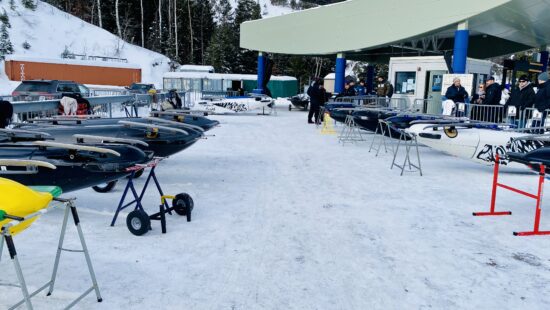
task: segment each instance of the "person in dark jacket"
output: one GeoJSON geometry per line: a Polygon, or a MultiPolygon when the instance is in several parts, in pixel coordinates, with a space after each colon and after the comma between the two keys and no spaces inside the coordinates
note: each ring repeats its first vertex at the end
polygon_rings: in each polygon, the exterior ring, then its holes
{"type": "Polygon", "coordinates": [[[308,115],[308,123],[319,123],[319,118],[320,106],[323,105],[326,99],[326,91],[323,86],[321,79],[317,78],[313,84],[309,87],[307,93],[310,98],[310,107],[308,115]],[[315,122],[312,119],[314,116],[315,122]]]}
{"type": "Polygon", "coordinates": [[[356,96],[356,92],[353,84],[354,84],[353,82],[349,81],[345,83],[344,90],[340,96],[338,97],[351,97],[356,96]]]}
{"type": "Polygon", "coordinates": [[[550,109],[550,83],[548,83],[549,76],[547,72],[544,72],[538,75],[538,90],[535,97],[535,104],[534,102],[535,107],[538,111],[542,112],[542,116],[540,121],[536,125],[536,127],[544,127],[546,118],[548,113],[546,109],[550,109]]]}
{"type": "Polygon", "coordinates": [[[385,80],[383,76],[378,76],[377,78],[378,84],[377,82],[376,93],[377,97],[384,97],[391,98],[393,94],[393,88],[392,84],[385,80]]]}
{"type": "Polygon", "coordinates": [[[359,82],[359,86],[358,84],[355,88],[357,95],[358,96],[365,96],[366,94],[366,87],[365,82],[362,78],[359,82]]]}
{"type": "Polygon", "coordinates": [[[517,125],[521,128],[523,128],[525,124],[525,120],[531,118],[531,113],[527,113],[525,109],[534,107],[535,99],[536,96],[533,87],[528,78],[527,75],[521,75],[518,81],[518,87],[514,88],[505,106],[505,113],[508,113],[510,107],[515,106],[516,110],[515,114],[511,115],[508,114],[508,117],[513,119],[517,125]]]}
{"type": "Polygon", "coordinates": [[[491,76],[486,80],[486,93],[485,98],[483,102],[484,105],[499,105],[500,103],[501,98],[502,94],[502,90],[499,84],[495,82],[495,78],[491,76]]]}
{"type": "Polygon", "coordinates": [[[461,81],[458,77],[453,80],[453,85],[449,86],[446,91],[445,96],[448,100],[451,100],[456,103],[466,103],[469,96],[468,93],[462,85],[461,87],[461,81]]]}
{"type": "Polygon", "coordinates": [[[0,100],[0,129],[6,128],[11,122],[13,115],[13,108],[12,104],[8,101],[6,101],[0,100]]]}

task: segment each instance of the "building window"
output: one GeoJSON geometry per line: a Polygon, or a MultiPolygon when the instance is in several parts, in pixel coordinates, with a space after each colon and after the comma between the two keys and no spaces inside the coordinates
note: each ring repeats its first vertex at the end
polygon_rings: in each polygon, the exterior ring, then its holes
{"type": "Polygon", "coordinates": [[[413,94],[415,93],[416,81],[416,72],[412,71],[413,72],[396,72],[395,81],[395,89],[394,93],[399,94],[413,94]]]}

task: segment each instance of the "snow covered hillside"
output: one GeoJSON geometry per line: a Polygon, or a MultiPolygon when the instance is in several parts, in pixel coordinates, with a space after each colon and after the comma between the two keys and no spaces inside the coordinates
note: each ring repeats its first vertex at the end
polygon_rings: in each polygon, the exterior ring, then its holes
{"type": "MultiPolygon", "coordinates": [[[[95,55],[126,58],[128,62],[140,65],[142,69],[142,78],[145,83],[155,83],[158,87],[162,86],[162,74],[169,70],[168,63],[170,59],[158,53],[125,42],[109,32],[62,11],[46,3],[38,1],[36,11],[24,8],[20,0],[15,0],[16,8],[12,10],[8,1],[0,1],[0,13],[6,10],[11,26],[8,30],[10,38],[14,48],[14,55],[24,55],[28,57],[50,58],[59,59],[61,55],[66,49],[72,53],[78,54],[95,55]],[[29,49],[22,48],[25,41],[31,45],[29,49]]],[[[4,71],[4,64],[0,61],[0,95],[9,94],[13,89],[14,85],[8,81],[4,71]]]]}
{"type": "MultiPolygon", "coordinates": [[[[261,0],[257,1],[259,2],[261,8],[262,16],[263,18],[282,15],[293,12],[294,11],[292,8],[284,6],[273,5],[270,0],[261,0]]],[[[230,0],[231,4],[234,9],[235,7],[236,9],[238,0],[230,0]]]]}

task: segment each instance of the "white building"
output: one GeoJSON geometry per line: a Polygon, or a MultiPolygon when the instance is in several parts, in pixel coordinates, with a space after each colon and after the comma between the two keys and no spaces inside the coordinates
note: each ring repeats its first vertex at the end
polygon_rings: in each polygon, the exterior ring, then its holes
{"type": "MultiPolygon", "coordinates": [[[[388,80],[394,87],[394,93],[393,98],[405,98],[411,106],[415,101],[424,100],[430,100],[437,101],[441,100],[442,92],[443,75],[449,73],[446,63],[443,56],[421,56],[419,57],[394,57],[390,58],[388,80]]],[[[473,74],[473,85],[472,89],[465,89],[471,97],[477,89],[476,86],[480,83],[484,82],[491,73],[493,63],[489,61],[468,58],[466,68],[466,74],[473,74]]]]}

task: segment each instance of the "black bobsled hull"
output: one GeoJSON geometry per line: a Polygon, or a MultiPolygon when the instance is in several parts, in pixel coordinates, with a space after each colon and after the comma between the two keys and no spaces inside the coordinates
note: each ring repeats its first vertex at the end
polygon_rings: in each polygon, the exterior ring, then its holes
{"type": "Polygon", "coordinates": [[[89,146],[112,150],[119,154],[103,153],[93,151],[68,149],[64,148],[38,146],[31,143],[14,143],[10,144],[0,144],[0,159],[15,159],[44,161],[57,166],[55,170],[40,168],[36,171],[29,172],[23,169],[0,172],[0,176],[16,181],[25,185],[52,185],[61,187],[64,192],[68,192],[101,184],[119,179],[129,174],[127,169],[138,164],[146,163],[152,157],[135,147],[126,145],[106,144],[93,145],[89,144],[82,144],[82,146],[89,146]]]}
{"type": "Polygon", "coordinates": [[[339,109],[335,109],[329,112],[331,118],[338,122],[344,123],[348,115],[352,115],[353,111],[354,110],[345,110],[339,109]]]}
{"type": "Polygon", "coordinates": [[[295,97],[291,97],[289,100],[293,106],[304,109],[304,110],[307,109],[309,102],[309,98],[308,98],[304,96],[293,96],[295,97]]]}
{"type": "MultiPolygon", "coordinates": [[[[401,129],[405,129],[411,127],[411,122],[416,121],[435,121],[433,122],[444,120],[441,116],[436,115],[414,114],[401,114],[403,115],[391,116],[386,119],[395,127],[401,129]]],[[[457,119],[453,121],[456,123],[462,121],[457,119]]],[[[445,120],[448,122],[450,119],[445,120]]]]}
{"type": "Polygon", "coordinates": [[[330,103],[325,104],[325,111],[327,111],[329,112],[335,109],[344,108],[354,108],[358,107],[354,104],[352,103],[332,102],[330,103]]]}
{"type": "Polygon", "coordinates": [[[527,153],[507,152],[508,161],[520,163],[526,165],[533,170],[540,173],[540,164],[543,164],[546,168],[546,173],[550,173],[550,147],[541,147],[543,148],[536,149],[532,151],[527,153]]]}
{"type": "MultiPolygon", "coordinates": [[[[354,112],[353,115],[355,123],[362,128],[369,131],[375,132],[378,126],[380,120],[384,120],[390,117],[397,115],[397,112],[389,110],[369,109],[354,112]]],[[[384,130],[384,133],[386,136],[398,139],[401,137],[401,133],[393,127],[390,127],[390,131],[384,130]]]]}
{"type": "Polygon", "coordinates": [[[190,147],[194,144],[201,139],[202,135],[196,132],[192,132],[188,131],[190,135],[183,139],[179,139],[176,141],[170,142],[170,140],[164,138],[154,142],[150,141],[145,141],[150,144],[148,148],[152,150],[157,157],[168,157],[175,154],[180,152],[190,147]]]}
{"type": "MultiPolygon", "coordinates": [[[[109,125],[118,124],[119,121],[126,121],[144,123],[156,123],[150,119],[142,118],[90,118],[88,119],[75,117],[73,118],[69,117],[67,118],[59,118],[48,122],[49,124],[71,126],[85,125],[86,126],[109,125]]],[[[151,112],[152,116],[181,123],[201,127],[204,131],[209,130],[220,124],[218,121],[210,119],[206,117],[197,115],[181,114],[175,113],[179,110],[170,110],[170,115],[162,114],[164,113],[158,114],[151,112]]],[[[157,124],[168,127],[181,128],[169,125],[171,124],[159,123],[157,124]]],[[[38,120],[34,120],[38,124],[47,124],[38,120]]]]}
{"type": "MultiPolygon", "coordinates": [[[[57,142],[68,143],[77,143],[76,135],[110,137],[122,139],[138,140],[147,143],[147,145],[136,145],[144,151],[153,151],[155,156],[162,157],[167,157],[182,151],[192,145],[202,137],[203,133],[198,130],[190,128],[173,128],[177,131],[161,128],[151,128],[139,126],[118,124],[107,124],[69,126],[59,125],[55,126],[47,125],[34,125],[22,126],[18,129],[30,130],[47,133],[57,142]]],[[[129,122],[133,124],[138,122],[129,122]]]]}
{"type": "MultiPolygon", "coordinates": [[[[207,131],[212,129],[220,124],[218,120],[212,120],[206,117],[197,115],[185,114],[175,115],[177,114],[155,114],[153,111],[152,116],[157,117],[168,120],[200,127],[204,130],[207,131]]],[[[176,111],[178,110],[171,110],[168,112],[176,111]]]]}
{"type": "Polygon", "coordinates": [[[41,185],[56,186],[60,187],[64,193],[86,188],[113,181],[120,179],[130,174],[131,173],[123,171],[117,172],[103,172],[87,169],[91,167],[69,166],[57,166],[57,169],[53,170],[42,168],[38,168],[38,172],[33,175],[0,175],[5,178],[15,181],[27,186],[39,186],[41,185]]]}

